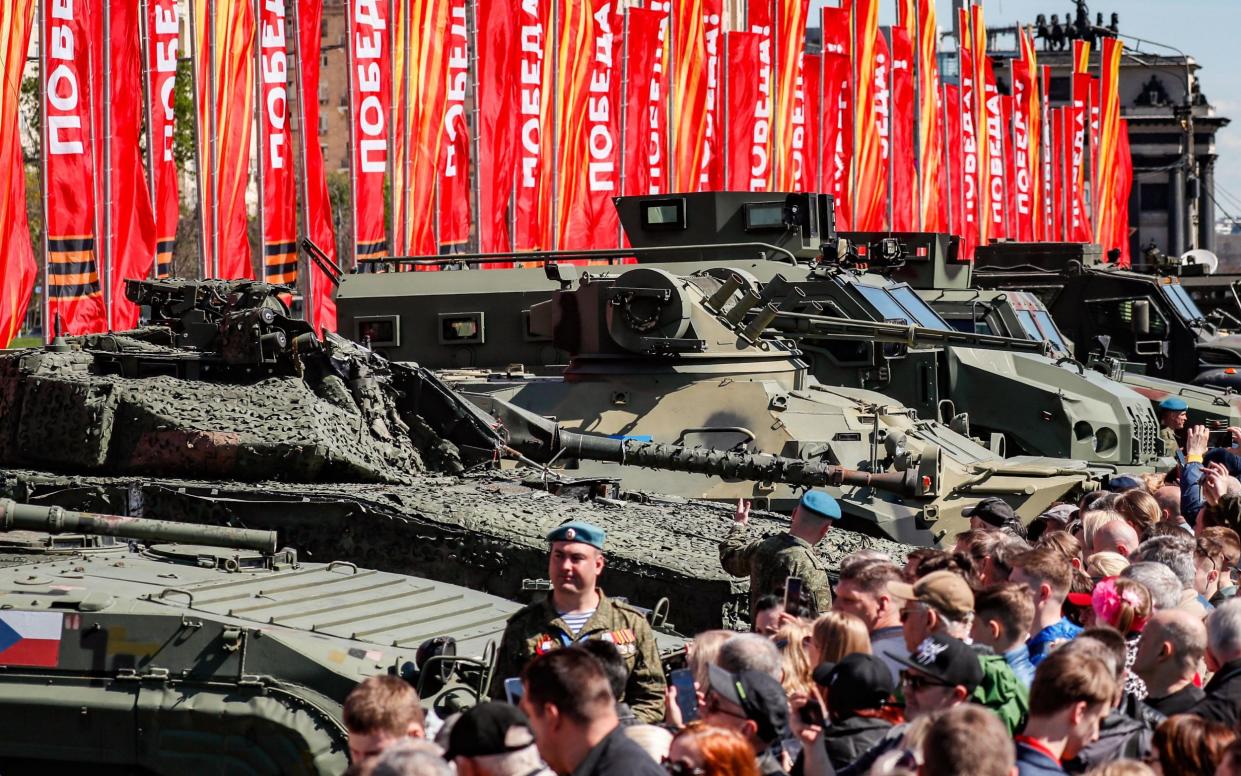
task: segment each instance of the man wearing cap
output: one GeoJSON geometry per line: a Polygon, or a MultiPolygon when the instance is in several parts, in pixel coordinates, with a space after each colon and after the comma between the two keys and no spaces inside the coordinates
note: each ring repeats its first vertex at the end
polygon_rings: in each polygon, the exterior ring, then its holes
{"type": "Polygon", "coordinates": [[[773,745],[788,735],[789,712],[786,694],[779,681],[760,671],[747,671],[734,674],[712,664],[709,668],[710,683],[703,720],[706,724],[734,730],[746,739],[758,760],[762,776],[777,776],[785,773],[772,751],[773,745]]]}
{"type": "Polygon", "coordinates": [[[749,518],[750,503],[740,500],[734,516],[735,524],[726,538],[719,544],[721,563],[725,571],[734,576],[750,578],[751,614],[760,597],[782,591],[789,576],[803,580],[803,590],[811,611],[802,614],[813,617],[831,607],[830,583],[825,565],[814,549],[841,514],[838,502],[824,491],[811,490],[804,495],[792,513],[790,529],[786,532],[757,540],[748,540],[746,528],[749,518]]]}
{"type": "Polygon", "coordinates": [[[970,702],[983,679],[983,671],[973,650],[961,640],[943,634],[928,636],[915,646],[908,657],[899,661],[903,666],[901,685],[905,702],[905,715],[907,722],[894,726],[887,735],[851,765],[838,771],[839,776],[858,776],[868,773],[878,758],[902,745],[909,723],[919,717],[957,707],[970,702]]]}
{"type": "Polygon", "coordinates": [[[981,500],[971,507],[962,510],[962,514],[970,519],[970,530],[994,530],[1010,526],[1012,530],[1024,534],[1020,521],[1010,505],[1002,499],[997,497],[989,497],[981,500]]]}
{"type": "MultiPolygon", "coordinates": [[[[899,582],[888,583],[889,594],[906,601],[901,617],[905,640],[910,653],[916,654],[929,637],[942,635],[962,641],[969,637],[974,613],[974,595],[967,582],[955,572],[945,570],[930,573],[912,585],[899,582]]],[[[979,668],[980,678],[973,695],[973,701],[993,710],[1009,727],[1010,733],[1016,731],[1028,707],[1028,693],[1003,657],[984,645],[979,644],[971,648],[979,668]]]]}
{"type": "Polygon", "coordinates": [[[582,521],[569,521],[555,528],[546,536],[550,544],[549,573],[553,591],[545,600],[531,604],[515,612],[509,619],[498,650],[490,694],[496,700],[505,698],[504,680],[518,675],[525,664],[533,657],[588,640],[599,639],[612,642],[623,657],[629,674],[623,697],[616,699],[627,704],[640,722],[654,723],[663,720],[666,683],[656,642],[645,616],[635,608],[606,596],[596,584],[605,564],[603,551],[605,536],[603,529],[582,521]]]}
{"type": "Polygon", "coordinates": [[[475,706],[462,714],[452,726],[444,759],[455,764],[457,776],[509,776],[516,773],[525,776],[547,776],[551,772],[543,766],[528,719],[518,708],[507,703],[487,702],[475,706]]]}
{"type": "Polygon", "coordinates": [[[1179,396],[1169,396],[1161,401],[1158,405],[1158,418],[1161,426],[1160,437],[1164,443],[1165,455],[1174,455],[1182,445],[1178,438],[1183,438],[1183,433],[1187,420],[1188,403],[1179,396]]]}

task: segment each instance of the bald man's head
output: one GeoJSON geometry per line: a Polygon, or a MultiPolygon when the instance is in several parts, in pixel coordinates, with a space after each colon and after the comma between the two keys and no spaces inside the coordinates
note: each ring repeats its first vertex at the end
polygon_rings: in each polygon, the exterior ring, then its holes
{"type": "Polygon", "coordinates": [[[1161,687],[1180,681],[1189,681],[1197,671],[1207,647],[1207,629],[1201,619],[1194,614],[1181,609],[1170,609],[1155,612],[1147,623],[1140,638],[1132,671],[1144,678],[1150,676],[1154,684],[1161,687]]]}
{"type": "Polygon", "coordinates": [[[1104,551],[1115,552],[1125,557],[1129,557],[1140,543],[1140,539],[1135,529],[1126,521],[1122,519],[1109,522],[1099,527],[1094,533],[1091,554],[1104,551]]]}
{"type": "Polygon", "coordinates": [[[1154,497],[1161,510],[1161,520],[1165,521],[1174,520],[1180,516],[1181,488],[1175,485],[1165,485],[1155,490],[1154,497]]]}

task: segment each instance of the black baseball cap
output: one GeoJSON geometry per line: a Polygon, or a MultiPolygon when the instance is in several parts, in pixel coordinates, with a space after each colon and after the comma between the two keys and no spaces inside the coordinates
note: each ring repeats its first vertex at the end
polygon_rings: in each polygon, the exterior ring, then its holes
{"type": "Polygon", "coordinates": [[[452,726],[444,759],[450,761],[457,756],[474,757],[503,754],[524,749],[536,742],[527,718],[521,710],[511,704],[500,702],[486,702],[473,707],[462,714],[452,726]]]}
{"type": "Polygon", "coordinates": [[[842,715],[856,710],[878,708],[888,701],[894,690],[892,672],[879,657],[872,654],[852,653],[843,658],[831,668],[823,684],[828,688],[828,704],[832,711],[842,715]]]}
{"type": "Polygon", "coordinates": [[[923,640],[907,659],[895,657],[896,662],[934,678],[948,686],[963,686],[971,695],[983,680],[983,673],[980,661],[976,653],[962,641],[947,635],[932,635],[923,640]]]}
{"type": "Polygon", "coordinates": [[[788,729],[788,704],[785,692],[780,683],[768,674],[756,671],[745,671],[734,674],[712,664],[709,668],[710,688],[724,699],[740,707],[747,718],[757,724],[757,738],[766,743],[771,743],[784,736],[788,729]]]}
{"type": "Polygon", "coordinates": [[[962,509],[962,514],[967,517],[978,517],[988,524],[997,528],[1016,520],[1016,516],[1011,506],[1001,498],[995,497],[984,498],[973,506],[962,509]]]}

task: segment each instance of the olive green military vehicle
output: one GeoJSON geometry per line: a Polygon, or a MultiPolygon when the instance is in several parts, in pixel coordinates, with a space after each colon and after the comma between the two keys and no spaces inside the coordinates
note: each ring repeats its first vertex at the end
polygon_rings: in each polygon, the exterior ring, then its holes
{"type": "MultiPolygon", "coordinates": [[[[571,323],[556,331],[535,329],[530,308],[557,288],[572,287],[579,272],[594,278],[606,268],[565,266],[577,260],[631,261],[684,278],[705,274],[742,277],[737,304],[729,307],[729,318],[753,339],[768,339],[765,329],[794,342],[810,373],[826,385],[859,388],[887,395],[925,419],[951,421],[992,443],[993,452],[1079,459],[1109,467],[1146,467],[1161,460],[1157,421],[1145,400],[1130,390],[1043,356],[1040,343],[959,334],[929,309],[906,283],[865,269],[900,263],[881,249],[855,256],[835,238],[830,196],[730,192],[616,199],[616,207],[633,250],[582,254],[536,254],[534,260],[557,259],[556,265],[475,273],[359,274],[345,277],[337,294],[342,330],[396,359],[415,359],[424,366],[443,368],[477,367],[504,372],[510,363],[537,375],[558,375],[570,358],[581,355],[571,323]],[[894,323],[919,329],[902,344],[876,342],[877,326],[894,323]],[[840,318],[857,323],[851,330],[840,318]]],[[[969,268],[949,262],[941,271],[961,275],[969,268]]]]}
{"type": "MultiPolygon", "coordinates": [[[[347,733],[341,720],[344,697],[361,679],[381,673],[405,677],[440,718],[477,703],[507,619],[520,605],[462,587],[358,567],[348,562],[308,563],[288,549],[277,550],[276,533],[84,513],[22,504],[0,499],[0,715],[0,754],[6,773],[49,773],[72,769],[98,773],[339,774],[348,766],[347,733]]],[[[662,647],[675,652],[680,641],[666,637],[662,647]]]]}
{"type": "Polygon", "coordinates": [[[1040,297],[1062,331],[1073,344],[1075,357],[1085,364],[1095,355],[1105,354],[1144,366],[1146,374],[1172,381],[1241,389],[1241,335],[1226,333],[1219,320],[1211,321],[1193,302],[1178,276],[1145,274],[1121,269],[1103,262],[1100,246],[1062,243],[1033,244],[999,243],[977,249],[973,284],[985,289],[1030,291],[1040,297]]]}
{"type": "MultiPolygon", "coordinates": [[[[1029,292],[968,289],[930,289],[917,292],[942,317],[959,330],[1049,342],[1058,355],[1072,357],[1072,344],[1059,330],[1040,298],[1029,292]]],[[[1177,383],[1128,369],[1123,361],[1110,357],[1096,357],[1087,366],[1103,373],[1149,399],[1154,407],[1170,396],[1179,396],[1189,405],[1189,424],[1204,424],[1216,428],[1241,425],[1241,396],[1231,389],[1177,383]]]]}
{"type": "MultiPolygon", "coordinates": [[[[396,364],[337,336],[317,337],[304,322],[290,318],[278,298],[283,289],[249,281],[145,281],[129,283],[130,299],[149,308],[152,325],[135,331],[57,339],[49,347],[0,351],[0,497],[42,506],[278,531],[283,545],[298,547],[303,559],[340,561],[467,586],[512,599],[523,599],[547,578],[547,531],[569,518],[594,522],[609,531],[606,590],[657,612],[656,623],[673,623],[689,632],[734,623],[748,608],[744,581],[731,579],[719,566],[717,545],[733,524],[729,507],[623,490],[615,477],[574,478],[536,464],[571,457],[676,469],[710,476],[809,486],[864,487],[910,495],[921,488],[916,469],[881,473],[851,471],[827,461],[587,437],[493,401],[487,414],[418,365],[396,364]]],[[[820,548],[830,567],[849,551],[881,541],[839,530],[820,548]]],[[[752,521],[758,534],[783,530],[787,519],[760,513],[752,521]]],[[[885,544],[897,558],[908,548],[885,544]]]]}

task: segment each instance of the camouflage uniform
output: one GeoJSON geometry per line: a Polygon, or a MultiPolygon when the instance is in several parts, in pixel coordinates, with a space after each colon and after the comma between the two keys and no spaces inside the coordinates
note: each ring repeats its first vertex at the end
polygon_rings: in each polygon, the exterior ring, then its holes
{"type": "Polygon", "coordinates": [[[775,594],[781,591],[787,578],[793,576],[803,579],[803,588],[814,610],[811,614],[825,612],[831,607],[830,583],[825,565],[809,543],[786,532],[758,540],[748,541],[745,526],[737,524],[719,546],[721,563],[725,571],[734,576],[749,576],[751,615],[758,599],[764,595],[775,594]]]}
{"type": "Polygon", "coordinates": [[[504,679],[518,676],[526,663],[537,655],[587,640],[598,639],[612,641],[625,659],[629,674],[623,700],[639,720],[650,724],[663,721],[666,683],[656,642],[650,626],[642,613],[624,603],[610,599],[600,591],[600,602],[593,615],[575,637],[555,609],[550,595],[546,600],[526,606],[509,619],[498,650],[490,692],[491,698],[504,699],[504,679]]]}

